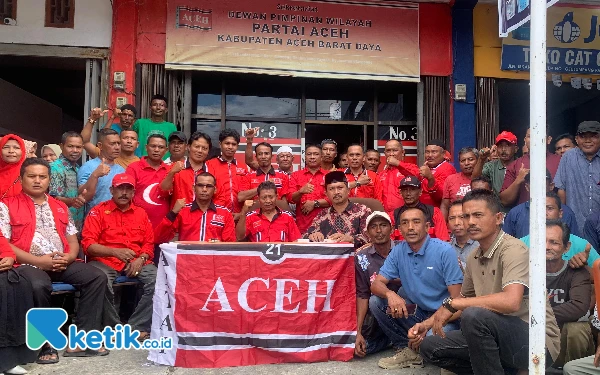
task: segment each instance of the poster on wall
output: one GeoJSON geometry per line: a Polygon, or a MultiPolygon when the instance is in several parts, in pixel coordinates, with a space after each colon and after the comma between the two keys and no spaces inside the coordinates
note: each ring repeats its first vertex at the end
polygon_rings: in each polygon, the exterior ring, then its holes
{"type": "MultiPolygon", "coordinates": [[[[595,8],[569,7],[556,6],[548,10],[547,21],[547,71],[553,73],[578,74],[600,74],[600,31],[599,27],[600,7],[595,8]]],[[[529,24],[525,24],[511,33],[509,37],[503,39],[501,63],[501,69],[511,71],[529,71],[530,57],[529,39],[530,35],[529,24]]]]}
{"type": "Polygon", "coordinates": [[[419,81],[420,72],[419,49],[419,4],[394,1],[306,0],[265,0],[257,1],[235,0],[168,0],[165,65],[167,69],[177,69],[267,74],[302,77],[402,81],[419,81]]]}
{"type": "MultiPolygon", "coordinates": [[[[518,28],[526,23],[530,20],[531,13],[530,4],[530,0],[498,0],[499,28],[499,33],[500,37],[507,37],[510,32],[518,28]]],[[[547,0],[547,8],[548,8],[557,3],[559,0],[547,0]]]]}

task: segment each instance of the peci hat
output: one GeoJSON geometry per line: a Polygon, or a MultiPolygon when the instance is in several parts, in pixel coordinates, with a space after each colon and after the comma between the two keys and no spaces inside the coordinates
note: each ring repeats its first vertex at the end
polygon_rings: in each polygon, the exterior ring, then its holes
{"type": "Polygon", "coordinates": [[[128,184],[135,188],[136,185],[134,177],[128,174],[124,173],[120,173],[120,174],[115,175],[112,181],[112,187],[117,187],[126,184],[128,184]]]}
{"type": "Polygon", "coordinates": [[[391,224],[391,222],[392,222],[390,217],[386,212],[380,211],[374,211],[367,217],[366,222],[366,227],[368,227],[371,221],[376,218],[379,217],[381,217],[385,219],[391,224]]]}
{"type": "Polygon", "coordinates": [[[277,155],[284,153],[288,153],[293,155],[293,151],[291,147],[287,146],[281,146],[277,151],[277,155]]]}
{"type": "Polygon", "coordinates": [[[185,144],[187,141],[187,137],[184,133],[180,131],[176,131],[176,132],[171,133],[169,137],[168,136],[168,141],[170,142],[175,139],[178,139],[184,142],[185,144]]]}
{"type": "Polygon", "coordinates": [[[348,181],[344,172],[340,171],[334,171],[327,173],[325,176],[325,186],[326,186],[332,183],[340,182],[347,183],[348,181]]]}
{"type": "Polygon", "coordinates": [[[579,134],[588,132],[595,133],[600,133],[600,122],[596,121],[582,121],[578,126],[576,134],[579,135],[579,134]]]}
{"type": "Polygon", "coordinates": [[[408,186],[416,187],[421,188],[421,182],[417,177],[411,176],[407,176],[403,178],[400,183],[400,188],[408,186]]]}
{"type": "Polygon", "coordinates": [[[496,146],[499,142],[504,141],[506,141],[514,145],[518,144],[517,143],[517,138],[512,132],[504,131],[503,131],[496,137],[495,142],[496,146]]]}
{"type": "Polygon", "coordinates": [[[431,145],[437,146],[442,148],[442,149],[446,150],[446,146],[445,142],[439,139],[433,139],[435,140],[430,140],[427,144],[428,146],[431,145]]]}

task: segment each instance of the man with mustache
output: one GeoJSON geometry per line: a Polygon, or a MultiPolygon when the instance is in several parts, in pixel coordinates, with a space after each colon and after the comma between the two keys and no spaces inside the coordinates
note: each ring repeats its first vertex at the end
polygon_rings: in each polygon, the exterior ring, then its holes
{"type": "Polygon", "coordinates": [[[237,240],[241,241],[248,238],[251,242],[293,242],[302,237],[291,213],[283,211],[276,206],[276,201],[278,197],[278,189],[273,181],[268,180],[260,183],[257,188],[258,200],[261,207],[249,213],[250,209],[254,204],[254,200],[249,200],[245,201],[236,229],[237,240]]]}
{"type": "Polygon", "coordinates": [[[130,278],[137,278],[143,285],[143,294],[128,322],[134,330],[140,331],[139,341],[149,338],[152,318],[152,302],[155,286],[157,268],[152,262],[154,251],[154,238],[152,225],[149,220],[148,215],[144,209],[132,203],[136,188],[136,183],[133,176],[124,173],[116,175],[113,179],[111,189],[112,199],[99,204],[90,211],[86,219],[82,236],[82,245],[87,256],[89,264],[101,270],[108,279],[103,314],[104,325],[113,326],[120,323],[119,312],[114,303],[113,283],[118,276],[124,275],[130,278]]]}
{"type": "Polygon", "coordinates": [[[463,221],[462,200],[457,200],[452,203],[449,209],[448,220],[448,228],[451,233],[451,244],[455,250],[462,270],[466,269],[466,261],[471,252],[479,247],[479,243],[469,238],[468,234],[463,221]]]}
{"type": "Polygon", "coordinates": [[[498,158],[492,161],[486,162],[490,156],[491,152],[491,149],[487,148],[482,149],[482,155],[478,160],[473,170],[472,177],[475,178],[481,176],[488,178],[491,182],[493,191],[497,194],[500,194],[505,177],[507,167],[514,161],[514,156],[518,148],[517,143],[517,137],[512,133],[507,131],[503,131],[496,137],[495,142],[496,150],[498,158]]]}
{"type": "Polygon", "coordinates": [[[366,218],[373,212],[365,205],[349,202],[349,185],[345,174],[341,171],[328,172],[325,178],[325,187],[327,196],[332,205],[330,208],[323,210],[315,217],[312,224],[308,229],[304,237],[309,239],[314,242],[323,242],[327,239],[331,242],[345,242],[354,243],[355,248],[358,248],[367,242],[366,228],[366,218]]]}
{"type": "Polygon", "coordinates": [[[164,160],[165,164],[170,165],[178,161],[182,161],[184,164],[187,160],[186,153],[187,149],[186,145],[187,143],[187,136],[182,131],[178,131],[171,134],[168,139],[168,152],[170,153],[170,157],[168,157],[164,160]]]}
{"type": "Polygon", "coordinates": [[[331,139],[326,139],[321,142],[322,156],[322,164],[321,166],[323,170],[328,171],[336,171],[336,166],[334,165],[334,161],[337,156],[337,142],[331,139]]]}
{"type": "MultiPolygon", "coordinates": [[[[521,241],[503,232],[500,227],[503,219],[500,202],[493,192],[484,190],[473,190],[463,198],[463,220],[470,238],[479,242],[480,246],[468,256],[460,295],[444,299],[441,307],[427,320],[412,327],[408,336],[413,339],[423,338],[419,351],[425,360],[454,373],[473,373],[477,375],[490,375],[515,373],[520,369],[527,369],[530,361],[530,354],[528,346],[529,312],[528,288],[529,282],[529,251],[521,241]],[[462,329],[445,333],[442,327],[460,315],[462,329]],[[424,336],[431,328],[434,336],[424,336]]],[[[546,301],[546,362],[542,366],[550,366],[557,357],[560,349],[560,332],[550,304],[546,301]]]]}

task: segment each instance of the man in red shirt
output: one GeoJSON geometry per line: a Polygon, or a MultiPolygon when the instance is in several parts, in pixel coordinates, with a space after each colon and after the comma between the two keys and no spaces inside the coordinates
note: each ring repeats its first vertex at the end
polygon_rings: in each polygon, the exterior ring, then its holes
{"type": "Polygon", "coordinates": [[[214,198],[214,203],[225,207],[230,210],[235,214],[239,213],[241,209],[241,204],[238,200],[238,195],[242,178],[247,174],[247,169],[238,166],[235,157],[240,141],[240,135],[235,129],[223,129],[219,135],[219,139],[221,150],[221,156],[210,160],[206,163],[208,171],[213,174],[216,179],[216,190],[214,198]]]}
{"type": "Polygon", "coordinates": [[[82,243],[90,265],[94,266],[104,272],[108,279],[103,312],[103,324],[113,326],[120,323],[119,313],[114,303],[113,281],[120,275],[124,275],[130,278],[137,278],[143,285],[143,294],[128,322],[134,330],[139,330],[141,340],[149,337],[152,315],[152,302],[155,286],[157,268],[152,262],[154,250],[154,240],[153,229],[145,210],[132,203],[136,185],[134,178],[130,175],[124,173],[116,175],[113,179],[111,189],[112,199],[99,204],[92,209],[86,218],[82,235],[82,243]]]}
{"type": "Polygon", "coordinates": [[[213,202],[213,197],[217,189],[215,176],[205,171],[196,176],[196,181],[194,185],[195,199],[191,204],[186,204],[184,198],[177,200],[173,208],[155,229],[155,239],[157,243],[164,243],[173,239],[175,233],[179,233],[179,241],[226,242],[236,242],[234,220],[230,210],[213,202]]]}
{"type": "Polygon", "coordinates": [[[413,164],[404,162],[405,153],[401,141],[392,139],[385,143],[384,153],[386,158],[386,164],[383,169],[378,175],[382,184],[382,188],[383,204],[386,212],[392,218],[394,210],[404,205],[404,201],[400,193],[399,186],[406,173],[413,176],[420,176],[420,172],[419,167],[413,164]]]}
{"type": "Polygon", "coordinates": [[[248,213],[254,202],[253,200],[247,200],[242,208],[241,215],[236,227],[237,240],[241,241],[247,238],[252,242],[295,242],[301,235],[293,217],[289,212],[280,210],[276,205],[277,195],[277,186],[271,181],[264,181],[257,187],[260,208],[248,213]]]}
{"type": "Polygon", "coordinates": [[[381,164],[381,156],[378,150],[373,149],[369,149],[365,151],[365,155],[364,164],[365,169],[372,171],[376,173],[378,172],[380,164],[381,164]]]}
{"type": "MultiPolygon", "coordinates": [[[[530,156],[527,154],[513,161],[507,168],[502,188],[499,195],[501,202],[507,210],[519,204],[529,201],[530,196],[528,191],[525,187],[525,177],[529,173],[530,163],[530,156]]],[[[548,152],[546,154],[546,167],[550,172],[553,179],[558,169],[560,162],[561,156],[548,152]]],[[[524,139],[525,146],[530,150],[530,129],[528,129],[524,139]]],[[[552,137],[547,135],[547,144],[551,143],[552,137]]]]}
{"type": "Polygon", "coordinates": [[[369,198],[377,199],[381,202],[383,201],[382,192],[383,191],[381,181],[375,172],[365,169],[364,164],[365,159],[362,146],[358,145],[350,145],[347,150],[347,154],[349,167],[345,169],[344,172],[349,183],[350,191],[350,197],[369,198]]]}
{"type": "Polygon", "coordinates": [[[330,203],[326,200],[325,187],[325,176],[328,172],[321,168],[321,149],[319,145],[308,145],[305,149],[305,169],[294,172],[291,177],[287,199],[290,202],[296,203],[296,222],[301,233],[304,233],[312,223],[313,220],[324,207],[328,207],[330,203]]]}
{"type": "Polygon", "coordinates": [[[461,199],[471,190],[471,181],[474,168],[477,163],[479,155],[478,150],[472,147],[464,147],[459,152],[459,160],[461,172],[448,176],[444,184],[443,197],[440,209],[445,218],[447,218],[449,209],[453,201],[461,199]]]}
{"type": "Polygon", "coordinates": [[[272,181],[277,188],[277,199],[281,200],[286,199],[285,196],[287,194],[289,182],[289,177],[286,173],[274,169],[271,163],[273,147],[268,143],[264,141],[255,146],[255,152],[258,163],[258,168],[255,172],[249,173],[241,179],[240,190],[238,197],[238,202],[245,202],[246,200],[257,199],[257,188],[263,181],[272,181]]]}
{"type": "Polygon", "coordinates": [[[178,161],[173,163],[170,169],[160,184],[161,191],[172,191],[171,204],[171,209],[177,200],[184,199],[186,204],[194,201],[194,179],[197,174],[207,171],[206,160],[211,149],[211,138],[207,134],[198,131],[193,133],[188,141],[188,148],[189,154],[186,162],[178,161]]]}

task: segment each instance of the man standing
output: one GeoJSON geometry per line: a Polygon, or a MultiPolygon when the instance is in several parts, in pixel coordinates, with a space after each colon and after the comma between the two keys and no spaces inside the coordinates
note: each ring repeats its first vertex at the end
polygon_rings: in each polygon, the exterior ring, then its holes
{"type": "MultiPolygon", "coordinates": [[[[99,270],[82,262],[75,262],[79,252],[79,243],[76,235],[78,231],[69,217],[67,205],[47,195],[50,179],[50,166],[46,161],[36,158],[30,158],[25,160],[21,168],[20,177],[23,191],[17,195],[5,198],[0,205],[0,229],[4,237],[9,240],[12,249],[16,255],[16,260],[20,265],[17,269],[18,273],[32,285],[34,304],[37,308],[51,308],[52,281],[59,281],[71,284],[77,288],[80,293],[79,300],[80,304],[74,322],[81,331],[102,330],[102,306],[108,278],[99,270]]],[[[58,352],[47,344],[39,354],[39,359],[45,363],[58,363],[58,352]]],[[[109,354],[106,350],[95,351],[78,349],[74,350],[68,349],[63,355],[82,357],[109,354]]]]}
{"type": "Polygon", "coordinates": [[[138,140],[138,136],[136,132],[132,130],[124,130],[120,132],[121,148],[120,156],[115,159],[115,163],[119,165],[125,169],[131,164],[140,160],[140,157],[134,154],[139,144],[138,140]]]}
{"type": "MultiPolygon", "coordinates": [[[[530,155],[526,154],[516,160],[507,167],[505,177],[499,196],[502,203],[506,208],[510,208],[516,205],[529,201],[529,191],[524,187],[525,176],[529,174],[530,164],[530,155]]],[[[560,156],[547,152],[546,155],[546,167],[550,172],[553,179],[557,171],[561,159],[560,156]]],[[[529,150],[530,146],[530,129],[528,129],[524,139],[525,145],[529,150]]],[[[551,144],[552,136],[547,136],[547,144],[551,144]]]]}
{"type": "MultiPolygon", "coordinates": [[[[370,244],[356,251],[355,262],[357,329],[357,333],[355,345],[355,355],[362,357],[366,355],[375,353],[388,347],[391,341],[380,328],[369,309],[369,300],[372,295],[370,290],[371,282],[376,277],[393,247],[397,245],[399,241],[392,241],[390,237],[392,230],[391,220],[387,212],[375,211],[367,217],[366,225],[370,244]]],[[[401,285],[400,280],[391,280],[387,287],[397,293],[401,285]]]]}
{"type": "MultiPolygon", "coordinates": [[[[392,342],[397,351],[393,357],[383,358],[378,363],[379,367],[387,369],[423,367],[423,360],[418,353],[420,341],[409,340],[408,331],[416,324],[430,318],[447,297],[458,297],[463,280],[463,276],[454,251],[449,244],[427,236],[429,224],[426,220],[425,212],[416,207],[406,209],[400,216],[399,225],[405,240],[396,246],[384,263],[371,286],[371,290],[374,295],[369,301],[370,309],[379,325],[392,342]],[[402,286],[397,294],[386,286],[393,279],[401,279],[402,286]]],[[[447,330],[458,329],[458,324],[448,324],[447,330]]]]}
{"type": "Polygon", "coordinates": [[[349,193],[348,182],[344,173],[340,171],[328,172],[325,178],[325,188],[328,199],[332,202],[332,206],[328,209],[321,211],[315,218],[304,236],[314,242],[322,242],[326,239],[335,242],[346,242],[353,243],[356,249],[367,243],[366,226],[366,218],[371,214],[371,210],[363,204],[349,202],[349,193]]]}
{"type": "Polygon", "coordinates": [[[486,162],[490,156],[491,150],[486,148],[482,149],[482,155],[478,160],[473,171],[472,176],[474,178],[481,176],[488,178],[491,182],[493,191],[497,194],[499,194],[502,188],[504,181],[507,168],[514,160],[514,156],[518,148],[517,143],[517,137],[512,133],[507,131],[503,131],[496,137],[495,142],[496,150],[498,158],[492,161],[486,162]]]}
{"type": "MultiPolygon", "coordinates": [[[[463,200],[463,216],[470,238],[479,242],[480,247],[468,257],[464,275],[464,281],[459,295],[444,300],[442,305],[431,318],[414,326],[409,333],[410,338],[423,341],[419,349],[424,359],[444,369],[457,373],[473,373],[477,375],[503,375],[507,371],[514,372],[518,369],[527,369],[530,358],[528,346],[529,314],[529,302],[527,289],[529,284],[529,252],[522,242],[504,233],[500,228],[503,218],[500,201],[492,191],[476,190],[468,193],[463,200]],[[444,333],[443,326],[461,310],[461,330],[444,333]],[[424,337],[430,328],[436,336],[424,337]]],[[[549,354],[544,365],[548,366],[557,358],[560,347],[560,333],[549,302],[546,302],[546,347],[549,354]]]]}
{"type": "Polygon", "coordinates": [[[321,150],[319,145],[307,145],[305,149],[305,168],[299,171],[295,171],[291,176],[287,200],[296,204],[296,215],[298,227],[301,233],[305,233],[308,228],[313,222],[314,218],[318,215],[323,208],[329,206],[329,202],[325,198],[325,176],[327,172],[321,168],[321,150]]]}
{"type": "Polygon", "coordinates": [[[473,251],[479,247],[479,243],[476,241],[470,238],[464,225],[462,205],[462,200],[458,200],[453,202],[449,209],[448,220],[448,228],[452,234],[450,243],[455,250],[463,273],[466,266],[467,258],[473,251]]]}
{"type": "Polygon", "coordinates": [[[568,133],[565,133],[560,135],[556,138],[555,145],[555,154],[562,157],[566,151],[577,147],[575,143],[575,139],[572,135],[568,133]]]}
{"type": "Polygon", "coordinates": [[[338,168],[334,165],[334,161],[337,156],[337,142],[331,139],[326,139],[321,142],[322,158],[321,166],[323,170],[328,171],[326,172],[334,171],[338,168]]]}
{"type": "Polygon", "coordinates": [[[74,131],[64,132],[61,138],[61,154],[56,161],[50,164],[51,169],[50,176],[49,195],[67,205],[69,208],[70,215],[78,231],[81,231],[83,224],[85,208],[85,200],[79,193],[77,178],[77,173],[80,167],[77,163],[81,157],[83,146],[83,141],[80,134],[74,131]]]}
{"type": "Polygon", "coordinates": [[[112,114],[112,115],[106,123],[104,128],[109,128],[114,130],[120,134],[122,130],[131,130],[135,121],[137,117],[137,109],[133,105],[129,104],[125,104],[119,108],[115,109],[112,114]],[[119,123],[113,123],[113,120],[119,117],[119,123]]]}
{"type": "Polygon", "coordinates": [[[235,225],[231,211],[223,206],[216,205],[213,201],[216,189],[216,178],[208,172],[202,172],[196,176],[194,185],[195,199],[191,204],[187,204],[184,198],[177,200],[173,208],[155,229],[155,243],[162,243],[169,242],[179,232],[179,241],[226,242],[236,242],[235,225]]]}
{"type": "Polygon", "coordinates": [[[401,142],[395,139],[390,139],[385,145],[384,153],[386,158],[386,164],[383,169],[379,174],[380,180],[382,184],[382,190],[383,204],[386,211],[392,218],[394,210],[404,205],[404,201],[399,189],[401,181],[406,177],[401,170],[408,172],[413,176],[419,176],[419,169],[416,165],[404,162],[405,153],[401,142]]]}
{"type": "MultiPolygon", "coordinates": [[[[146,145],[148,137],[151,133],[159,133],[164,135],[168,140],[172,133],[177,131],[177,127],[173,123],[165,121],[164,119],[168,111],[167,98],[159,94],[152,96],[150,104],[151,117],[138,119],[133,126],[133,130],[139,134],[139,146],[136,151],[137,157],[146,156],[146,145]]],[[[165,157],[169,157],[168,152],[165,157]]]]}
{"type": "Polygon", "coordinates": [[[347,152],[344,152],[339,155],[339,159],[338,164],[339,168],[347,168],[348,166],[347,152]]]}
{"type": "Polygon", "coordinates": [[[376,172],[365,169],[364,164],[364,156],[362,146],[358,145],[350,145],[347,151],[349,167],[344,170],[346,178],[349,182],[350,193],[350,197],[367,198],[377,199],[378,201],[383,202],[383,190],[381,182],[376,172]]]}
{"type": "Polygon", "coordinates": [[[120,165],[115,164],[114,160],[120,155],[120,137],[113,129],[102,129],[98,135],[98,146],[100,150],[99,156],[87,162],[79,169],[77,178],[79,187],[79,192],[88,203],[88,210],[100,203],[111,199],[110,186],[115,175],[126,172],[120,165]]]}
{"type": "Polygon", "coordinates": [[[143,285],[143,294],[128,322],[132,329],[140,331],[139,341],[149,338],[152,315],[152,301],[154,293],[157,269],[152,262],[154,251],[154,238],[152,226],[145,210],[131,203],[137,186],[133,176],[124,173],[114,176],[111,189],[112,199],[102,203],[92,209],[87,216],[82,237],[82,243],[90,265],[95,267],[105,274],[108,280],[106,291],[106,297],[109,302],[104,304],[103,316],[105,325],[112,326],[120,323],[118,310],[114,303],[113,283],[118,276],[123,273],[130,278],[137,278],[143,285]]]}
{"type": "Polygon", "coordinates": [[[254,200],[246,200],[241,212],[240,218],[236,226],[236,233],[238,242],[248,238],[252,242],[294,242],[301,238],[300,232],[291,213],[279,209],[276,205],[276,201],[278,198],[278,189],[274,182],[269,179],[260,183],[257,188],[258,200],[260,208],[250,212],[249,211],[254,204],[254,200]]]}
{"type": "Polygon", "coordinates": [[[365,151],[364,166],[366,170],[373,171],[371,172],[377,173],[380,165],[381,163],[381,158],[378,150],[373,149],[369,149],[365,151]]]}
{"type": "Polygon", "coordinates": [[[592,212],[600,210],[600,123],[596,121],[583,121],[578,127],[576,138],[578,148],[567,151],[560,159],[560,165],[554,179],[555,186],[559,189],[558,194],[563,202],[574,210],[579,229],[583,229],[586,220],[592,212]]]}
{"type": "Polygon", "coordinates": [[[257,188],[263,181],[272,181],[277,188],[277,199],[282,200],[286,200],[285,196],[288,192],[289,176],[281,171],[274,169],[271,163],[272,157],[272,146],[266,142],[261,142],[255,146],[255,152],[258,163],[258,169],[254,172],[249,173],[242,178],[240,182],[239,192],[237,198],[240,203],[257,198],[257,188]]]}
{"type": "Polygon", "coordinates": [[[278,168],[279,170],[287,174],[288,176],[292,174],[293,170],[293,155],[291,147],[287,146],[282,146],[278,148],[276,160],[277,158],[278,168]]]}
{"type": "MultiPolygon", "coordinates": [[[[449,241],[450,239],[446,222],[439,208],[428,205],[421,202],[420,198],[422,194],[422,183],[417,177],[409,176],[401,180],[399,189],[404,201],[404,205],[396,209],[393,216],[395,225],[399,228],[399,220],[401,213],[410,208],[419,208],[426,214],[426,219],[429,224],[428,234],[433,238],[437,238],[443,241],[449,241]]],[[[403,239],[400,231],[395,231],[394,237],[399,240],[403,239]]]]}
{"type": "Polygon", "coordinates": [[[166,158],[164,161],[168,166],[176,162],[181,161],[185,164],[187,160],[186,156],[185,156],[187,148],[186,146],[187,140],[187,136],[182,131],[178,131],[172,133],[168,138],[168,152],[170,153],[170,157],[166,158]]]}

